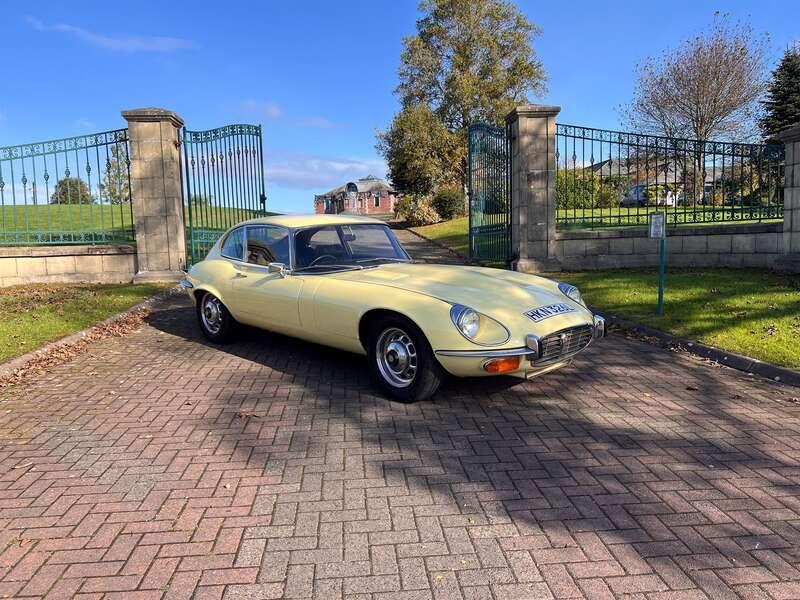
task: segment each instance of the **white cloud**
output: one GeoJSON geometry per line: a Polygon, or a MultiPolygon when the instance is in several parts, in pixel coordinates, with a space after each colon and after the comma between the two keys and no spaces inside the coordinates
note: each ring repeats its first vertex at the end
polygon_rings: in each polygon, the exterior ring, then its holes
{"type": "Polygon", "coordinates": [[[178,50],[195,48],[194,42],[182,38],[162,36],[149,36],[122,34],[98,33],[73,25],[62,23],[48,24],[33,16],[26,16],[25,21],[37,31],[49,33],[61,33],[69,35],[94,46],[115,51],[140,52],[170,52],[178,50]]]}
{"type": "Polygon", "coordinates": [[[247,100],[242,103],[242,108],[247,111],[268,119],[280,119],[283,115],[283,109],[279,104],[272,102],[267,102],[252,100],[247,100]]]}
{"type": "Polygon", "coordinates": [[[384,161],[378,158],[343,158],[321,157],[312,155],[275,153],[268,152],[265,158],[267,182],[289,188],[312,190],[320,193],[353,180],[369,175],[384,177],[387,170],[384,161]]]}

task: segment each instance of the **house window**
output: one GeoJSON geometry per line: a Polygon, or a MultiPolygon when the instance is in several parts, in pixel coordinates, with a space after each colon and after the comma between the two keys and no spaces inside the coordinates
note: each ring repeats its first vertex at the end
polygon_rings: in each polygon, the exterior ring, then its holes
{"type": "Polygon", "coordinates": [[[374,208],[380,208],[380,198],[377,194],[374,198],[374,208]]]}

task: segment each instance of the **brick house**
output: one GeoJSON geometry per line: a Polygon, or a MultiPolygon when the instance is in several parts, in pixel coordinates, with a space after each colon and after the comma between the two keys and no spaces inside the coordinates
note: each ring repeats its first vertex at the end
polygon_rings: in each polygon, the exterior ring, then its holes
{"type": "Polygon", "coordinates": [[[320,195],[315,195],[314,200],[315,214],[337,214],[341,213],[358,214],[393,214],[397,194],[390,184],[385,180],[370,175],[363,178],[345,184],[320,195]]]}

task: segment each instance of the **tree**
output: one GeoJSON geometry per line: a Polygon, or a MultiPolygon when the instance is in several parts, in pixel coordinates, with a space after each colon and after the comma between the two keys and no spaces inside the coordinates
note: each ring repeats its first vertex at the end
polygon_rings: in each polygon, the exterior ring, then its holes
{"type": "Polygon", "coordinates": [[[387,161],[390,177],[395,188],[400,192],[415,195],[424,195],[430,193],[436,187],[450,183],[461,183],[464,174],[461,166],[464,162],[465,149],[460,136],[450,132],[436,117],[426,105],[406,108],[396,115],[388,131],[379,133],[378,148],[387,161]]]}
{"type": "Polygon", "coordinates": [[[485,122],[499,125],[514,106],[543,91],[545,78],[543,67],[531,46],[531,41],[540,31],[508,0],[421,0],[419,6],[422,16],[417,22],[417,34],[404,39],[399,72],[400,82],[396,90],[402,109],[387,133],[379,135],[378,147],[389,162],[393,184],[403,186],[394,179],[394,173],[404,173],[405,180],[418,166],[401,166],[407,152],[395,149],[394,144],[400,141],[409,150],[417,140],[438,163],[425,168],[427,174],[420,179],[431,181],[433,185],[455,181],[463,184],[466,176],[466,128],[470,123],[485,122]],[[445,131],[444,150],[433,152],[432,143],[445,131]],[[444,156],[452,158],[451,146],[457,143],[461,148],[457,162],[442,160],[444,156]],[[434,128],[435,136],[430,129],[411,127],[412,123],[424,123],[434,128]]]}
{"type": "Polygon", "coordinates": [[[50,201],[51,204],[90,204],[95,201],[91,194],[88,185],[82,179],[75,177],[67,177],[58,180],[54,191],[51,196],[50,201]]]}
{"type": "Polygon", "coordinates": [[[119,204],[126,203],[131,201],[131,197],[127,155],[120,151],[119,146],[115,145],[111,147],[111,153],[107,160],[102,186],[102,196],[112,204],[119,204]]]}
{"type": "Polygon", "coordinates": [[[774,140],[777,133],[784,128],[800,123],[800,45],[787,50],[779,64],[773,72],[768,86],[766,99],[762,102],[765,112],[759,122],[762,133],[766,140],[774,140]]]}
{"type": "Polygon", "coordinates": [[[675,137],[686,137],[703,140],[718,138],[735,139],[749,136],[752,132],[759,100],[764,90],[765,57],[768,40],[766,36],[755,36],[750,25],[730,22],[727,16],[716,13],[714,23],[709,31],[700,34],[657,58],[647,58],[637,69],[637,80],[633,101],[622,111],[627,123],[633,130],[675,137]]]}

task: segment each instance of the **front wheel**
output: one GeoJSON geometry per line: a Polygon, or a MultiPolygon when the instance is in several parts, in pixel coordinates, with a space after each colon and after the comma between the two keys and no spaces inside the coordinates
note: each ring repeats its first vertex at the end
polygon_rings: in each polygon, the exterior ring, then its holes
{"type": "Polygon", "coordinates": [[[223,303],[215,296],[207,291],[201,298],[197,305],[197,316],[200,327],[205,337],[209,340],[216,343],[225,343],[231,339],[235,325],[235,321],[223,303]]]}
{"type": "Polygon", "coordinates": [[[416,402],[431,397],[438,389],[444,376],[443,371],[435,359],[425,336],[413,323],[400,317],[387,317],[377,322],[371,329],[368,341],[368,356],[370,368],[373,378],[383,391],[393,399],[406,403],[416,402]]]}

